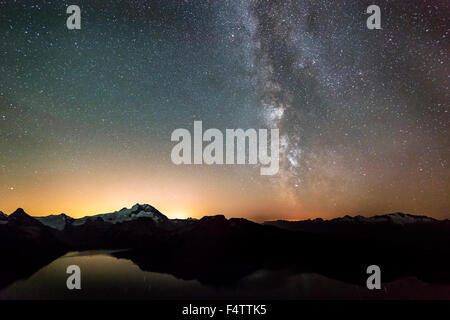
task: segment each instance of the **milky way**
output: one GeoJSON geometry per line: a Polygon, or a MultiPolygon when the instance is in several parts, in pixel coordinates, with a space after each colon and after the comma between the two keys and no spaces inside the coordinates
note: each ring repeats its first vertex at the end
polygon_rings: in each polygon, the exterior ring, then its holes
{"type": "MultiPolygon", "coordinates": [[[[283,139],[284,147],[282,158],[284,171],[282,175],[285,191],[296,194],[302,202],[318,189],[321,194],[326,190],[328,199],[333,199],[337,193],[350,194],[362,186],[367,187],[359,197],[363,200],[372,193],[380,196],[376,186],[383,184],[395,193],[403,181],[440,181],[439,175],[445,172],[443,179],[448,179],[449,120],[448,101],[448,5],[443,2],[409,2],[407,7],[398,3],[380,2],[383,14],[383,30],[369,31],[365,25],[365,2],[287,1],[255,1],[251,9],[258,23],[255,35],[262,106],[267,114],[268,122],[284,131],[283,139]],[[371,179],[377,183],[366,183],[371,179]]],[[[419,196],[425,192],[426,184],[415,190],[419,196]]],[[[443,199],[448,191],[441,189],[443,199]]]]}

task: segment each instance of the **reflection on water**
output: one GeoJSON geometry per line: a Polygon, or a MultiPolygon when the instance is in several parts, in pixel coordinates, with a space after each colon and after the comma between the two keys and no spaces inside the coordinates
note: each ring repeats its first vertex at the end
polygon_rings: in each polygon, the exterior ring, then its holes
{"type": "Polygon", "coordinates": [[[450,299],[450,285],[428,284],[413,278],[407,278],[384,284],[382,290],[369,291],[365,287],[343,283],[314,273],[294,273],[288,270],[261,270],[242,279],[237,283],[231,286],[212,286],[203,284],[195,280],[183,280],[167,274],[143,271],[130,260],[114,258],[108,251],[88,251],[84,252],[71,252],[57,259],[37,272],[28,279],[17,281],[0,291],[0,299],[157,299],[365,299],[369,298],[384,299],[450,299]],[[75,290],[71,291],[66,288],[66,267],[73,264],[77,265],[81,268],[82,290],[75,290]]]}

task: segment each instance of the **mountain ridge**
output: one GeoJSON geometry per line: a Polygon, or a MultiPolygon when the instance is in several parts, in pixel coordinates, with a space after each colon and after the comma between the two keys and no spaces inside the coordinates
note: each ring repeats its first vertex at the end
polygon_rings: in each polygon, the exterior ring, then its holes
{"type": "MultiPolygon", "coordinates": [[[[204,217],[221,216],[224,215],[207,215],[200,219],[189,218],[185,219],[176,218],[170,219],[153,206],[148,204],[141,204],[137,203],[129,208],[125,207],[114,212],[97,214],[78,218],[74,218],[64,213],[36,217],[26,214],[43,224],[57,230],[62,230],[69,225],[79,226],[90,220],[100,219],[106,222],[114,224],[141,218],[151,218],[157,223],[195,221],[201,221],[204,217]]],[[[299,220],[289,220],[281,219],[264,221],[259,224],[277,226],[302,223],[315,224],[337,224],[341,223],[358,224],[381,223],[389,223],[401,225],[419,223],[433,223],[448,222],[450,219],[438,219],[424,215],[417,215],[400,212],[395,212],[370,216],[355,215],[353,216],[347,215],[329,219],[324,219],[320,218],[299,220]]],[[[0,220],[6,220],[13,215],[21,215],[26,212],[22,208],[18,208],[9,216],[0,211],[0,220]]],[[[230,218],[234,220],[240,218],[230,218]]],[[[241,218],[250,221],[249,219],[241,218]]]]}
{"type": "Polygon", "coordinates": [[[389,222],[399,224],[404,224],[421,222],[423,223],[444,222],[449,220],[447,219],[443,219],[441,220],[427,216],[423,215],[416,215],[399,212],[390,213],[375,215],[367,217],[360,215],[353,216],[347,215],[330,219],[324,219],[320,218],[299,220],[287,220],[283,219],[264,221],[263,224],[268,224],[277,222],[296,223],[345,223],[378,223],[389,222]]]}

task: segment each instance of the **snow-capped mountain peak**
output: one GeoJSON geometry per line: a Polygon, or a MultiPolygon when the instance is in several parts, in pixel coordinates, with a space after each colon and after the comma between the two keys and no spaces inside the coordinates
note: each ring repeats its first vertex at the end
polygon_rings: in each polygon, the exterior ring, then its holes
{"type": "Polygon", "coordinates": [[[106,222],[114,224],[137,219],[142,217],[151,218],[154,222],[158,223],[162,223],[169,220],[168,218],[151,205],[145,204],[136,204],[129,209],[127,208],[122,208],[121,210],[110,213],[100,214],[92,216],[88,216],[80,219],[75,220],[73,223],[75,225],[80,225],[85,223],[87,219],[100,219],[106,222]]]}
{"type": "Polygon", "coordinates": [[[422,216],[407,214],[399,212],[395,213],[393,213],[379,216],[375,216],[371,218],[370,219],[377,222],[385,222],[403,225],[405,224],[420,223],[427,223],[436,222],[436,220],[432,218],[426,216],[422,216]]]}
{"type": "Polygon", "coordinates": [[[52,215],[41,217],[34,217],[43,224],[50,227],[61,231],[62,230],[67,226],[65,225],[71,224],[75,219],[72,218],[63,213],[62,214],[56,215],[52,215]]]}
{"type": "Polygon", "coordinates": [[[379,223],[387,223],[401,225],[419,223],[430,223],[438,221],[426,216],[422,216],[407,214],[399,212],[387,214],[374,216],[370,217],[364,217],[360,215],[354,217],[347,215],[343,217],[330,220],[330,222],[347,223],[360,223],[364,224],[379,223]]]}
{"type": "MultiPolygon", "coordinates": [[[[82,218],[75,219],[63,213],[58,215],[52,215],[40,217],[35,217],[39,222],[49,227],[62,231],[66,226],[71,225],[76,226],[83,225],[86,221],[100,219],[105,222],[115,224],[133,220],[144,217],[152,219],[155,223],[160,224],[169,221],[167,217],[152,206],[147,204],[136,204],[130,208],[123,208],[117,211],[109,213],[105,213],[91,216],[86,216],[82,218]]],[[[2,220],[1,214],[0,216],[0,220],[2,220]]]]}

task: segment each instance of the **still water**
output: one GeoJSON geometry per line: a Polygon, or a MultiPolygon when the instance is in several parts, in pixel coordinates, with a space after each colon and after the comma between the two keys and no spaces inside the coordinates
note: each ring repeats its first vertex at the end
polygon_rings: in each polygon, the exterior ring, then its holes
{"type": "Polygon", "coordinates": [[[161,299],[450,299],[450,284],[428,284],[413,278],[400,279],[390,283],[384,283],[382,290],[370,291],[361,286],[349,284],[312,273],[294,273],[288,270],[261,270],[249,275],[232,285],[220,286],[204,284],[196,280],[183,280],[168,274],[144,271],[130,260],[115,258],[110,251],[86,251],[84,252],[71,252],[55,260],[38,271],[28,279],[18,280],[0,291],[0,299],[161,299]],[[70,265],[78,265],[81,269],[81,290],[68,290],[66,286],[67,275],[66,268],[70,265]]]}

